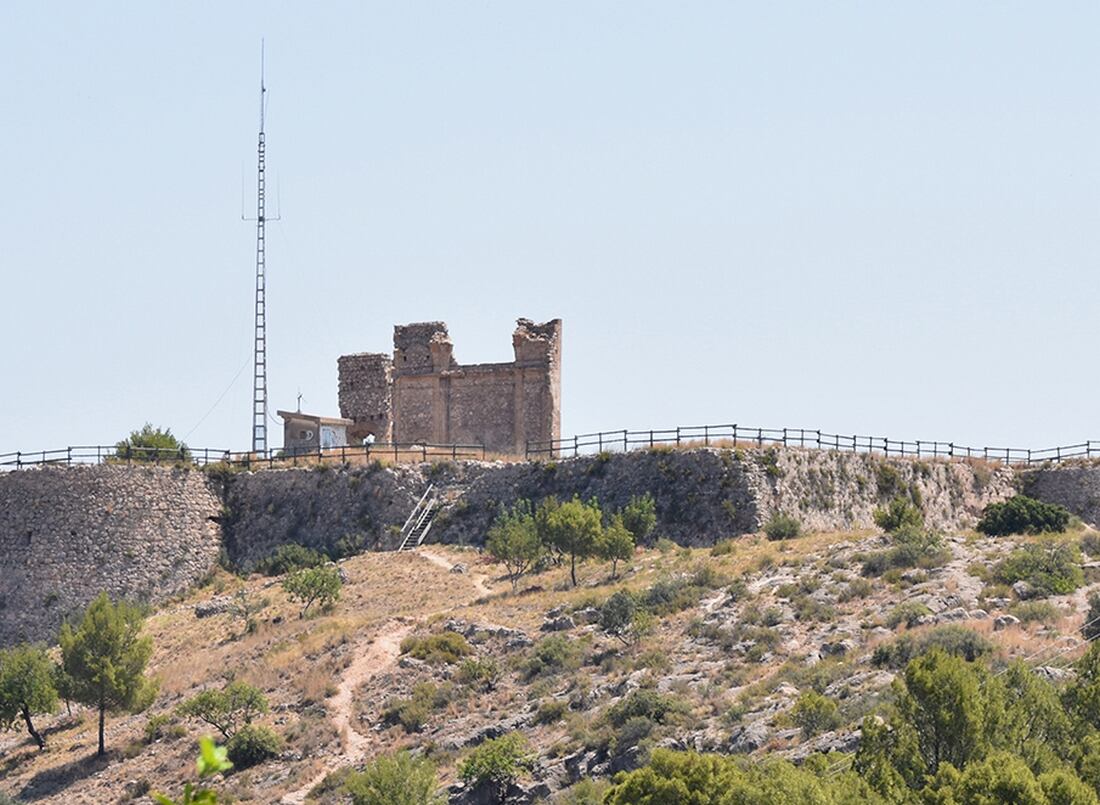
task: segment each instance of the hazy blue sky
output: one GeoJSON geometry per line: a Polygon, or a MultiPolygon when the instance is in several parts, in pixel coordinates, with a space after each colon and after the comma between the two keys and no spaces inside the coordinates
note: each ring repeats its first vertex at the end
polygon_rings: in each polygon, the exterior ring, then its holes
{"type": "Polygon", "coordinates": [[[280,189],[283,220],[269,227],[270,408],[293,408],[299,388],[307,410],[336,415],[336,358],[345,352],[390,350],[394,322],[445,319],[461,362],[508,360],[515,317],[564,318],[563,431],[731,422],[1026,446],[1100,438],[1097,295],[1100,201],[1100,4],[1027,2],[823,3],[508,2],[367,3],[5,3],[0,24],[0,258],[3,283],[0,451],[113,441],[149,419],[200,445],[245,448],[250,436],[250,367],[200,427],[195,426],[250,357],[254,229],[240,220],[242,170],[253,205],[259,42],[267,42],[269,174],[280,189]]]}

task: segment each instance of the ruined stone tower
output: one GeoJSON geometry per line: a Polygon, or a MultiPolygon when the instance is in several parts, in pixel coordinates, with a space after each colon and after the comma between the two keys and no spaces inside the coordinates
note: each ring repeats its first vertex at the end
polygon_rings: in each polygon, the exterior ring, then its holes
{"type": "Polygon", "coordinates": [[[523,455],[528,440],[546,441],[560,437],[561,319],[539,324],[520,318],[513,334],[514,362],[461,365],[453,358],[453,347],[444,322],[428,322],[394,326],[394,357],[381,353],[359,353],[338,358],[340,415],[355,422],[348,435],[357,441],[372,433],[378,442],[483,444],[489,452],[523,455]]]}

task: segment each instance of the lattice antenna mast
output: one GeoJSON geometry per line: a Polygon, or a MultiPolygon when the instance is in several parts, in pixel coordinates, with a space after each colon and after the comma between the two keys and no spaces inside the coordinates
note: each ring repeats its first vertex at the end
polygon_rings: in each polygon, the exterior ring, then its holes
{"type": "Polygon", "coordinates": [[[266,291],[266,250],[265,227],[266,222],[265,135],[264,125],[266,101],[266,88],[264,80],[264,46],[261,42],[260,112],[258,142],[257,197],[257,211],[255,219],[246,219],[242,213],[242,220],[254,220],[256,224],[256,273],[255,296],[254,351],[254,388],[252,408],[252,451],[265,456],[268,450],[267,427],[268,410],[267,387],[266,291]]]}

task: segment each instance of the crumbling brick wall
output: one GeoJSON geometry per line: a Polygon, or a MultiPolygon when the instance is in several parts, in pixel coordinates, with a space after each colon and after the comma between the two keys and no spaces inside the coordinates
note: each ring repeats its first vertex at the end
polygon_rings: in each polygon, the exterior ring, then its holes
{"type": "Polygon", "coordinates": [[[379,441],[481,444],[492,452],[523,454],[528,440],[560,439],[561,320],[539,324],[521,318],[513,335],[514,362],[461,365],[453,357],[453,347],[444,322],[427,322],[395,326],[393,361],[384,355],[367,353],[339,358],[341,415],[356,422],[350,433],[356,440],[371,432],[379,441]]]}

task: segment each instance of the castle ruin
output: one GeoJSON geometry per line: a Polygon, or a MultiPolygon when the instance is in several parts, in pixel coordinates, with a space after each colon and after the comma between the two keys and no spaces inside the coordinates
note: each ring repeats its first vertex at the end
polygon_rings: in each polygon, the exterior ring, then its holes
{"type": "Polygon", "coordinates": [[[520,318],[513,334],[514,362],[459,365],[453,355],[453,345],[444,322],[425,322],[394,326],[394,353],[358,353],[338,358],[340,415],[353,422],[347,433],[353,442],[372,436],[379,442],[483,445],[490,452],[523,456],[528,441],[544,441],[560,439],[561,319],[539,324],[520,318]]]}

